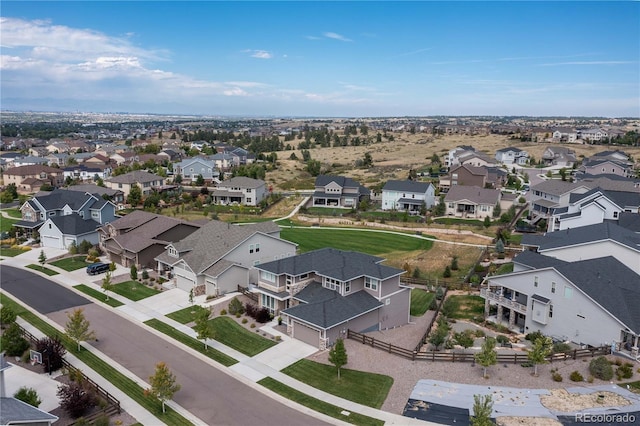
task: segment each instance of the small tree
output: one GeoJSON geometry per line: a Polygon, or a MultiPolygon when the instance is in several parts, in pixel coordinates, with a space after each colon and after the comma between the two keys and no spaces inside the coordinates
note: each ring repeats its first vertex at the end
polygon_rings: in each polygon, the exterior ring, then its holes
{"type": "Polygon", "coordinates": [[[444,270],[443,275],[444,278],[448,278],[452,276],[451,270],[449,265],[447,265],[444,270]]]}
{"type": "Polygon", "coordinates": [[[492,408],[493,406],[492,397],[489,393],[485,395],[474,395],[473,415],[471,418],[471,426],[492,426],[494,425],[491,419],[492,408]]]}
{"type": "Polygon", "coordinates": [[[37,408],[42,402],[37,393],[35,389],[24,386],[22,386],[14,393],[13,397],[32,406],[37,408]]]}
{"type": "Polygon", "coordinates": [[[528,352],[528,360],[533,364],[534,370],[534,376],[538,376],[537,368],[539,364],[543,364],[548,362],[546,358],[552,353],[553,345],[552,339],[546,336],[545,337],[539,338],[534,341],[532,347],[528,352]]]}
{"type": "Polygon", "coordinates": [[[473,346],[474,340],[474,339],[471,333],[471,330],[465,330],[465,331],[457,333],[454,334],[454,339],[456,343],[464,348],[464,350],[468,349],[469,347],[473,346]]]}
{"type": "Polygon", "coordinates": [[[62,361],[66,351],[58,336],[52,337],[45,337],[36,341],[36,350],[42,354],[43,358],[43,366],[45,372],[51,372],[60,369],[63,365],[62,361]]]}
{"type": "Polygon", "coordinates": [[[209,320],[211,313],[209,309],[205,308],[200,310],[196,313],[195,320],[195,325],[193,328],[197,335],[197,339],[203,340],[205,349],[208,349],[207,340],[214,337],[214,330],[209,320]]]}
{"type": "Polygon", "coordinates": [[[487,228],[491,226],[491,220],[489,216],[485,216],[483,223],[484,227],[487,228]]]}
{"type": "Polygon", "coordinates": [[[68,384],[63,384],[58,387],[57,395],[60,399],[60,406],[70,415],[75,418],[82,416],[87,410],[96,404],[96,398],[92,390],[81,381],[75,380],[77,381],[72,381],[68,384]]]}
{"type": "Polygon", "coordinates": [[[128,196],[126,201],[134,207],[141,203],[142,197],[142,192],[140,188],[137,184],[133,184],[135,185],[132,185],[128,196]]]}
{"type": "Polygon", "coordinates": [[[154,375],[150,376],[149,379],[151,386],[149,389],[145,390],[145,394],[153,396],[159,399],[162,404],[162,412],[165,413],[165,402],[173,397],[173,395],[181,389],[180,385],[176,383],[176,377],[169,369],[167,365],[163,362],[157,363],[154,375]]]}
{"type": "Polygon", "coordinates": [[[452,259],[451,263],[451,267],[449,268],[454,271],[459,269],[458,262],[458,257],[456,256],[455,255],[452,259]]]}
{"type": "Polygon", "coordinates": [[[111,271],[108,271],[105,276],[102,280],[102,285],[101,287],[103,291],[106,295],[106,300],[109,301],[109,291],[111,291],[113,287],[113,284],[111,278],[111,271]]]}
{"type": "Polygon", "coordinates": [[[117,267],[114,261],[112,261],[109,265],[109,271],[111,272],[115,272],[117,268],[117,267]]]}
{"type": "Polygon", "coordinates": [[[244,307],[241,301],[236,297],[235,297],[229,302],[228,309],[229,313],[233,315],[239,314],[243,314],[244,312],[244,307]]]}
{"type": "Polygon", "coordinates": [[[498,239],[495,245],[495,249],[497,253],[502,254],[504,254],[505,250],[504,244],[502,240],[503,239],[498,239]]]}
{"type": "Polygon", "coordinates": [[[188,299],[189,302],[192,306],[194,302],[194,292],[192,287],[189,292],[188,299]]]}
{"type": "Polygon", "coordinates": [[[43,250],[42,249],[38,258],[40,264],[42,268],[47,260],[47,258],[43,250]]]}
{"type": "Polygon", "coordinates": [[[138,273],[137,268],[135,264],[132,264],[130,268],[130,276],[132,280],[137,280],[138,278],[138,273]]]}
{"type": "Polygon", "coordinates": [[[90,322],[85,318],[82,307],[73,311],[73,313],[67,315],[68,319],[65,327],[65,331],[68,336],[77,343],[78,351],[81,351],[80,341],[95,340],[95,332],[90,329],[90,322]]]}
{"type": "Polygon", "coordinates": [[[3,333],[0,339],[0,343],[2,350],[9,356],[21,356],[30,346],[28,341],[23,337],[21,328],[16,322],[12,322],[9,326],[3,333]]]}
{"type": "Polygon", "coordinates": [[[0,309],[0,324],[2,328],[4,328],[9,325],[15,322],[17,317],[16,313],[13,310],[10,306],[2,306],[0,309]]]}
{"type": "Polygon", "coordinates": [[[341,367],[347,364],[348,360],[348,356],[345,348],[344,343],[342,338],[338,338],[329,353],[329,360],[337,369],[338,379],[340,379],[340,375],[341,367]]]}
{"type": "Polygon", "coordinates": [[[480,352],[475,354],[475,361],[483,367],[483,377],[487,379],[487,367],[497,364],[497,353],[495,349],[496,343],[495,339],[487,337],[482,345],[480,352]]]}

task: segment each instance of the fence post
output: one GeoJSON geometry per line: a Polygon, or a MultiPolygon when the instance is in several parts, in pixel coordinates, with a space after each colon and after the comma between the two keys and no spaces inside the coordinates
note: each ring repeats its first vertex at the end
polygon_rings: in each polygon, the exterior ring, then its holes
{"type": "Polygon", "coordinates": [[[452,362],[455,362],[455,352],[452,352],[452,362]]]}
{"type": "Polygon", "coordinates": [[[517,364],[517,355],[518,354],[514,353],[514,364],[517,364]]]}
{"type": "Polygon", "coordinates": [[[371,340],[371,346],[374,347],[375,345],[375,338],[372,337],[371,340]]]}
{"type": "Polygon", "coordinates": [[[573,352],[573,360],[576,360],[577,358],[577,349],[574,349],[573,352]]]}
{"type": "Polygon", "coordinates": [[[416,351],[414,350],[412,354],[412,360],[415,361],[416,357],[416,351]]]}
{"type": "Polygon", "coordinates": [[[364,334],[360,335],[362,336],[362,344],[365,344],[365,335],[364,334]]]}

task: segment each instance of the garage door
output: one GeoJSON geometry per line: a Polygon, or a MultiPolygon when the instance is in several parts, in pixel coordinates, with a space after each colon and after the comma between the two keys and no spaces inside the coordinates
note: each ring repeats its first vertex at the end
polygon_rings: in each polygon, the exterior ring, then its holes
{"type": "Polygon", "coordinates": [[[58,237],[45,236],[41,236],[41,242],[43,246],[43,247],[56,248],[63,248],[62,245],[61,239],[58,237]]]}
{"type": "Polygon", "coordinates": [[[195,283],[194,281],[190,279],[180,275],[176,275],[176,284],[177,288],[179,288],[188,292],[189,291],[194,287],[195,283]]]}
{"type": "Polygon", "coordinates": [[[319,348],[320,342],[320,332],[305,325],[294,321],[293,333],[293,337],[317,348],[319,348]]]}

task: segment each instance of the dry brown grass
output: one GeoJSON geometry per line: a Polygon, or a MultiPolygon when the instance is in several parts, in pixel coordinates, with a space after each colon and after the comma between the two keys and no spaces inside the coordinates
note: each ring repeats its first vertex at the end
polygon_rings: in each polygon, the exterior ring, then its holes
{"type": "Polygon", "coordinates": [[[618,394],[607,391],[599,391],[588,394],[570,393],[564,389],[554,389],[550,391],[551,395],[541,395],[540,400],[542,405],[553,410],[564,412],[572,412],[597,407],[616,407],[630,405],[630,401],[618,394]],[[598,398],[602,395],[602,399],[598,398]]]}

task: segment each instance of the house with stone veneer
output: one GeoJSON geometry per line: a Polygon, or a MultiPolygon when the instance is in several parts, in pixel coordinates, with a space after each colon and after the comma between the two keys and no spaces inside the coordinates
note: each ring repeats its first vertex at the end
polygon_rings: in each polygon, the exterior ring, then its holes
{"type": "Polygon", "coordinates": [[[325,248],[294,256],[255,265],[259,273],[258,287],[253,290],[259,294],[260,306],[267,308],[273,315],[281,315],[286,322],[288,335],[323,350],[334,344],[337,338],[345,337],[347,329],[362,332],[388,329],[404,325],[409,322],[410,295],[411,289],[400,284],[400,276],[406,271],[381,264],[385,259],[363,253],[325,248]]]}
{"type": "Polygon", "coordinates": [[[444,200],[446,208],[445,214],[452,216],[464,218],[483,219],[486,217],[492,217],[496,205],[501,202],[502,195],[500,190],[496,189],[489,189],[473,186],[453,185],[445,196],[444,200]]]}

